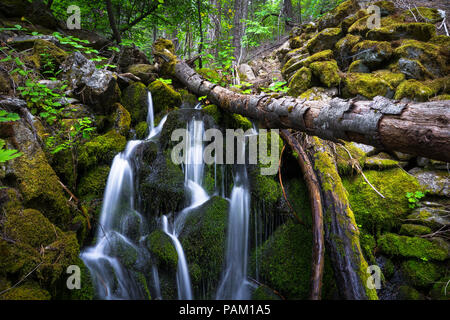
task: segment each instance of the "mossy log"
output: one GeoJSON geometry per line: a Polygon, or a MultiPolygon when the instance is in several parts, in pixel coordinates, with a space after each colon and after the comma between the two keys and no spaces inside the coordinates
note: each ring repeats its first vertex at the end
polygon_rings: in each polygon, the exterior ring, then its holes
{"type": "Polygon", "coordinates": [[[338,173],[334,156],[332,150],[328,142],[323,141],[316,137],[310,137],[306,136],[302,139],[301,144],[311,161],[320,184],[321,194],[324,216],[325,241],[331,258],[337,285],[342,298],[349,300],[363,300],[367,299],[374,300],[378,299],[377,294],[375,289],[371,289],[367,285],[370,275],[367,271],[368,265],[361,250],[359,238],[359,231],[352,211],[349,204],[346,190],[338,173]]]}
{"type": "Polygon", "coordinates": [[[288,97],[276,98],[268,94],[256,95],[245,95],[234,92],[205,80],[183,61],[176,60],[175,56],[166,49],[154,52],[163,69],[173,69],[173,76],[183,83],[190,91],[200,96],[207,96],[209,101],[233,113],[237,113],[262,122],[267,128],[294,129],[328,140],[335,141],[339,139],[361,143],[388,150],[417,155],[450,163],[450,100],[421,103],[407,103],[392,101],[382,97],[377,97],[370,101],[343,100],[338,98],[328,101],[307,101],[288,97]]]}
{"type": "Polygon", "coordinates": [[[280,133],[282,137],[290,146],[293,151],[297,153],[298,157],[298,161],[306,183],[308,188],[312,214],[313,228],[313,240],[312,261],[311,284],[311,291],[310,296],[311,300],[321,300],[322,283],[324,264],[324,243],[323,212],[320,187],[317,177],[313,169],[311,162],[297,139],[287,130],[282,130],[280,133]]]}

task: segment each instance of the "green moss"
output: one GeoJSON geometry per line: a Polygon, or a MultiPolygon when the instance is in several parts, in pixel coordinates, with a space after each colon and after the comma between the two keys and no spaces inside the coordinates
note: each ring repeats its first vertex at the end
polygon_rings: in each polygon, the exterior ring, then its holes
{"type": "Polygon", "coordinates": [[[389,230],[400,223],[400,219],[405,217],[409,211],[408,201],[404,194],[421,189],[418,180],[399,168],[384,171],[365,171],[365,175],[369,181],[386,199],[381,198],[365,181],[361,175],[345,178],[343,181],[345,187],[349,193],[349,200],[357,222],[367,230],[374,234],[382,230],[389,230]]]}
{"type": "Polygon", "coordinates": [[[194,268],[190,272],[193,278],[198,278],[197,285],[193,288],[196,292],[205,295],[204,298],[213,298],[216,292],[217,286],[219,282],[225,255],[229,205],[228,201],[220,197],[213,197],[199,208],[190,213],[186,220],[184,228],[180,236],[180,240],[182,244],[186,255],[187,261],[198,262],[200,272],[194,268]]]}
{"type": "Polygon", "coordinates": [[[268,208],[274,208],[277,202],[278,202],[282,195],[280,186],[272,177],[260,175],[257,169],[251,173],[251,190],[252,196],[256,199],[263,201],[268,208]]]}
{"type": "Polygon", "coordinates": [[[446,94],[444,95],[440,95],[436,96],[429,100],[432,101],[439,101],[450,100],[450,94],[446,94]]]}
{"type": "Polygon", "coordinates": [[[357,35],[347,34],[346,36],[342,38],[336,43],[335,48],[339,54],[339,55],[344,56],[344,55],[349,53],[349,52],[361,39],[361,37],[357,35]]]}
{"type": "Polygon", "coordinates": [[[92,196],[101,197],[105,189],[107,180],[110,170],[110,166],[96,166],[90,170],[87,174],[82,177],[78,186],[78,195],[82,196],[86,196],[88,195],[92,196]]]}
{"type": "Polygon", "coordinates": [[[406,98],[416,101],[427,101],[433,94],[433,90],[429,87],[422,83],[416,80],[412,79],[411,80],[407,80],[401,83],[397,89],[395,96],[395,100],[400,100],[406,98]]]}
{"type": "Polygon", "coordinates": [[[181,106],[181,95],[177,92],[169,85],[159,80],[156,80],[150,84],[148,88],[152,95],[153,101],[154,114],[165,113],[169,110],[181,106]]]}
{"type": "Polygon", "coordinates": [[[341,37],[343,31],[339,28],[327,28],[320,32],[310,40],[306,46],[307,50],[312,54],[322,51],[335,48],[334,47],[341,37]]]}
{"type": "Polygon", "coordinates": [[[319,29],[334,27],[338,26],[341,22],[344,19],[359,9],[358,1],[352,0],[342,2],[339,6],[328,12],[318,21],[319,29]]]}
{"type": "Polygon", "coordinates": [[[365,36],[366,34],[369,30],[367,20],[368,22],[369,15],[368,15],[359,19],[351,25],[348,29],[349,34],[365,36]]]}
{"type": "Polygon", "coordinates": [[[356,60],[352,62],[349,67],[348,70],[349,73],[370,73],[370,69],[366,66],[362,60],[356,60]]]}
{"type": "Polygon", "coordinates": [[[388,70],[378,70],[373,73],[375,76],[385,81],[393,88],[397,88],[405,79],[405,75],[402,73],[395,73],[391,72],[388,70]]]}
{"type": "Polygon", "coordinates": [[[436,243],[422,238],[414,237],[400,236],[392,233],[388,233],[381,236],[378,240],[378,247],[381,252],[393,256],[411,257],[413,258],[433,260],[444,261],[447,257],[447,250],[436,243]]]}
{"type": "Polygon", "coordinates": [[[71,292],[70,299],[73,300],[93,300],[94,298],[94,286],[89,269],[87,268],[82,260],[78,258],[76,265],[80,266],[81,276],[81,289],[77,290],[72,290],[71,292]]]}
{"type": "Polygon", "coordinates": [[[125,137],[113,130],[104,135],[96,137],[86,143],[80,147],[78,162],[81,168],[87,169],[100,164],[107,164],[109,165],[115,156],[115,155],[124,150],[126,143],[125,137]]]}
{"type": "Polygon", "coordinates": [[[157,63],[161,65],[159,72],[162,76],[173,77],[175,76],[175,66],[177,59],[175,52],[175,47],[172,41],[165,39],[160,38],[155,41],[153,45],[153,54],[157,63]]]}
{"type": "Polygon", "coordinates": [[[59,234],[61,231],[56,227],[45,217],[39,211],[31,209],[26,209],[26,210],[12,214],[12,213],[8,215],[3,227],[4,232],[8,235],[8,238],[25,243],[35,248],[39,248],[45,246],[56,240],[57,234],[57,229],[59,234]]]}
{"type": "Polygon", "coordinates": [[[290,179],[286,181],[283,181],[285,187],[286,195],[294,210],[300,219],[308,225],[312,225],[312,221],[311,206],[309,199],[309,192],[305,182],[303,179],[296,178],[294,179],[290,179]]]}
{"type": "Polygon", "coordinates": [[[376,242],[374,237],[371,235],[361,231],[360,236],[360,246],[366,260],[369,264],[370,265],[377,265],[376,260],[374,254],[376,246],[376,242]]]}
{"type": "Polygon", "coordinates": [[[303,43],[299,36],[288,39],[290,40],[289,41],[290,47],[292,49],[296,49],[301,48],[303,43]]]}
{"type": "Polygon", "coordinates": [[[220,124],[222,119],[222,115],[220,109],[215,105],[210,105],[204,106],[202,110],[207,114],[211,116],[214,120],[216,124],[220,124]]]}
{"type": "Polygon", "coordinates": [[[142,121],[137,124],[135,128],[136,136],[137,139],[142,140],[148,135],[148,124],[146,121],[142,121]]]}
{"type": "Polygon", "coordinates": [[[358,57],[359,60],[363,60],[365,65],[366,65],[370,68],[376,68],[386,61],[389,60],[393,53],[393,51],[390,43],[386,41],[374,41],[366,40],[356,44],[352,49],[352,54],[358,57]]]}
{"type": "Polygon", "coordinates": [[[235,122],[235,128],[239,129],[240,128],[244,130],[245,131],[251,129],[252,129],[253,126],[250,120],[247,118],[239,114],[232,114],[233,121],[235,122]]]}
{"type": "Polygon", "coordinates": [[[403,39],[413,39],[421,41],[426,41],[434,37],[436,34],[435,26],[433,24],[423,23],[394,23],[389,26],[371,30],[367,32],[367,38],[371,40],[384,41],[389,41],[403,39]]]}
{"type": "Polygon", "coordinates": [[[449,292],[448,287],[448,283],[450,279],[448,276],[442,278],[436,282],[433,286],[431,292],[430,290],[430,295],[433,300],[448,300],[449,292]]]}
{"type": "Polygon", "coordinates": [[[399,234],[403,235],[410,236],[422,235],[431,234],[432,232],[431,228],[424,226],[412,224],[402,224],[400,229],[399,234]]]}
{"type": "Polygon", "coordinates": [[[306,67],[303,67],[295,73],[290,82],[289,85],[290,90],[289,93],[292,96],[298,96],[309,88],[311,87],[312,81],[312,70],[306,67]]]}
{"type": "Polygon", "coordinates": [[[429,42],[439,46],[442,48],[449,48],[450,46],[450,36],[442,35],[438,35],[429,40],[429,42]]]}
{"type": "Polygon", "coordinates": [[[442,21],[443,19],[438,10],[434,8],[422,7],[416,7],[409,10],[405,10],[402,16],[410,18],[417,18],[429,23],[435,24],[442,21]]]}
{"type": "Polygon", "coordinates": [[[10,89],[9,79],[6,77],[1,73],[0,74],[0,93],[4,94],[8,94],[11,88],[10,89]]]}
{"type": "Polygon", "coordinates": [[[337,65],[337,62],[333,60],[334,61],[315,62],[310,64],[310,68],[315,76],[320,79],[320,82],[327,87],[334,87],[339,85],[341,80],[339,73],[339,69],[337,65]]]}
{"type": "Polygon", "coordinates": [[[391,1],[378,1],[373,4],[375,5],[379,7],[380,7],[382,16],[391,15],[395,13],[396,12],[396,8],[394,3],[391,1]]]}
{"type": "Polygon", "coordinates": [[[148,92],[146,87],[143,83],[139,82],[135,82],[130,85],[123,91],[121,99],[122,105],[127,109],[131,116],[132,125],[146,120],[147,113],[148,107],[148,92]]]}
{"type": "Polygon", "coordinates": [[[266,301],[273,300],[281,300],[281,298],[274,293],[271,289],[265,286],[260,286],[253,292],[252,296],[252,300],[262,300],[266,301]]]}
{"type": "Polygon", "coordinates": [[[176,270],[178,262],[178,256],[175,248],[169,236],[160,230],[156,230],[150,234],[147,238],[146,243],[147,247],[154,258],[156,258],[158,265],[163,266],[172,270],[176,270]]]}
{"type": "Polygon", "coordinates": [[[336,146],[336,151],[337,157],[336,162],[339,174],[344,175],[348,175],[357,172],[355,165],[358,164],[362,168],[364,168],[366,158],[366,153],[361,149],[356,147],[353,143],[345,142],[343,148],[340,144],[336,146]]]}
{"type": "Polygon", "coordinates": [[[41,72],[48,71],[53,72],[57,71],[56,67],[54,70],[45,70],[44,66],[47,62],[51,62],[57,67],[65,61],[69,54],[63,50],[59,48],[54,44],[48,41],[40,39],[34,40],[27,40],[34,42],[33,50],[33,54],[25,58],[24,61],[29,61],[33,63],[36,69],[40,69],[41,72]]]}
{"type": "Polygon", "coordinates": [[[19,286],[8,291],[0,296],[0,300],[50,300],[51,298],[50,293],[44,289],[40,288],[38,284],[33,282],[27,282],[19,286]]]}
{"type": "Polygon", "coordinates": [[[358,73],[349,73],[344,79],[345,88],[343,93],[345,97],[349,98],[358,95],[358,94],[370,99],[372,99],[377,96],[387,96],[392,90],[392,89],[388,82],[372,74],[358,73]]]}
{"type": "Polygon", "coordinates": [[[407,286],[400,286],[398,290],[397,300],[424,300],[425,298],[422,294],[415,289],[411,287],[407,286]]]}
{"type": "Polygon", "coordinates": [[[115,120],[115,127],[119,134],[124,135],[122,136],[127,136],[130,129],[131,123],[131,116],[127,109],[124,108],[120,103],[116,103],[114,109],[116,110],[113,116],[115,120]]]}
{"type": "Polygon", "coordinates": [[[433,94],[441,95],[450,94],[450,75],[446,77],[440,78],[432,80],[426,81],[424,83],[426,86],[430,88],[433,92],[433,94]]]}
{"type": "Polygon", "coordinates": [[[156,78],[156,70],[154,65],[144,64],[134,64],[136,65],[132,65],[128,68],[127,72],[132,74],[136,76],[141,79],[141,80],[144,84],[148,84],[153,80],[156,78]]]}
{"type": "Polygon", "coordinates": [[[20,151],[24,151],[24,155],[15,159],[11,164],[17,179],[18,184],[18,188],[23,197],[23,202],[26,207],[39,210],[53,223],[63,228],[70,222],[71,218],[64,192],[54,171],[48,163],[44,154],[41,150],[36,151],[33,155],[29,154],[27,148],[31,146],[27,143],[21,146],[20,151]]]}
{"type": "Polygon", "coordinates": [[[377,155],[372,157],[367,158],[365,162],[365,168],[367,169],[380,170],[384,170],[392,168],[398,168],[399,164],[399,162],[395,160],[394,160],[388,155],[384,153],[381,153],[377,155]]]}
{"type": "Polygon", "coordinates": [[[439,279],[443,274],[443,268],[434,263],[422,261],[414,260],[410,260],[403,262],[401,268],[403,273],[411,284],[416,287],[431,287],[435,281],[439,279]]]}

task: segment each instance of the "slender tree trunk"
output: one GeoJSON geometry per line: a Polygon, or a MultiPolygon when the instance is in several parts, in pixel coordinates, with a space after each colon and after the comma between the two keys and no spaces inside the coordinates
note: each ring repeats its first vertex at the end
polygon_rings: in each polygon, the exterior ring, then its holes
{"type": "MultiPolygon", "coordinates": [[[[199,22],[200,41],[198,52],[199,54],[200,55],[202,54],[204,42],[204,36],[202,23],[201,6],[201,0],[197,0],[197,7],[199,22]]],[[[200,57],[199,60],[199,68],[202,68],[203,66],[201,55],[200,57]]]]}
{"type": "Polygon", "coordinates": [[[237,61],[239,61],[241,56],[243,55],[242,51],[243,49],[241,43],[242,38],[244,34],[244,24],[242,20],[247,18],[248,8],[248,0],[235,0],[234,7],[234,17],[233,22],[234,26],[233,31],[233,39],[234,55],[237,61]]]}
{"type": "MultiPolygon", "coordinates": [[[[365,101],[343,100],[338,98],[328,101],[304,101],[290,97],[274,98],[269,95],[242,95],[214,84],[204,79],[185,63],[181,61],[175,61],[175,76],[192,92],[200,96],[207,96],[209,101],[231,112],[240,114],[262,122],[267,128],[292,128],[327,140],[336,141],[341,140],[352,141],[374,146],[383,149],[417,155],[450,163],[450,100],[422,103],[405,103],[389,100],[380,96],[371,101],[365,101]]],[[[155,52],[156,56],[168,62],[172,59],[162,52],[155,52]]]]}
{"type": "Polygon", "coordinates": [[[121,36],[117,26],[112,5],[111,0],[105,0],[106,2],[107,11],[108,15],[109,21],[110,26],[113,33],[113,36],[116,41],[118,44],[121,43],[121,36]]]}
{"type": "Polygon", "coordinates": [[[291,0],[284,0],[283,3],[283,12],[285,16],[286,20],[286,29],[287,31],[291,29],[292,29],[292,25],[297,23],[297,19],[293,9],[292,2],[291,0]]]}

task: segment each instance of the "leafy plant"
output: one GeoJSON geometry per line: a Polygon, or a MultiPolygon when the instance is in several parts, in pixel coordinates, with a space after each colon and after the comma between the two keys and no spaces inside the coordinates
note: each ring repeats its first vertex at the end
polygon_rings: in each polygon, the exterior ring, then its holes
{"type": "Polygon", "coordinates": [[[287,85],[287,82],[283,81],[277,81],[273,83],[267,88],[261,88],[262,91],[268,93],[276,92],[280,92],[287,93],[289,89],[287,85]]]}
{"type": "Polygon", "coordinates": [[[170,85],[172,84],[172,80],[170,79],[158,78],[157,81],[159,81],[165,84],[170,85]]]}
{"type": "MultiPolygon", "coordinates": [[[[21,156],[23,154],[13,149],[7,150],[5,147],[5,141],[1,139],[0,140],[0,163],[3,163],[21,156]]],[[[0,110],[0,123],[5,122],[18,121],[16,120],[20,119],[19,115],[15,113],[8,113],[8,112],[4,110],[0,110]]]]}
{"type": "Polygon", "coordinates": [[[407,200],[408,198],[409,207],[412,209],[414,209],[418,204],[420,200],[420,199],[424,198],[426,194],[420,191],[415,191],[417,192],[408,192],[406,195],[407,200]]]}

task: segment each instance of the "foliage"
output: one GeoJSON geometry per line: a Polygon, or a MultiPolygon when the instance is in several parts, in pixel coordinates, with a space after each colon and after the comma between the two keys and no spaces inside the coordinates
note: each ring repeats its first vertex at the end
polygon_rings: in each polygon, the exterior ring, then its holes
{"type": "MultiPolygon", "coordinates": [[[[5,141],[1,139],[0,140],[0,163],[4,163],[5,162],[16,158],[22,155],[22,153],[20,153],[16,150],[13,149],[9,150],[5,149],[5,141]]],[[[0,110],[0,123],[5,122],[7,122],[16,121],[20,119],[19,115],[15,113],[8,113],[8,112],[4,110],[0,110]]]]}
{"type": "Polygon", "coordinates": [[[418,191],[414,192],[410,192],[406,193],[406,197],[408,200],[409,206],[412,210],[413,209],[417,206],[419,201],[424,197],[426,192],[424,193],[421,191],[418,191]]]}

